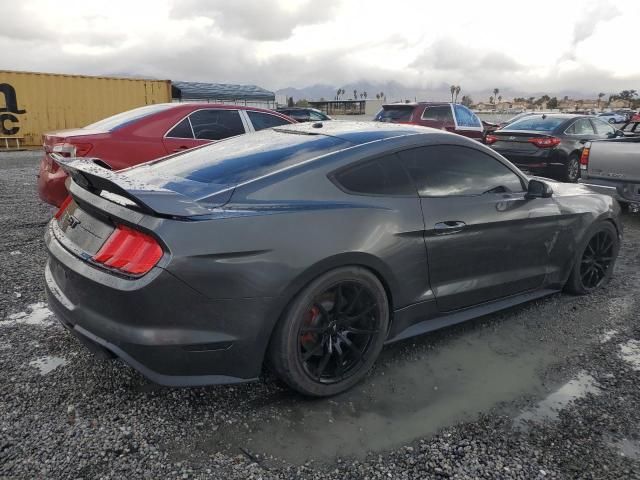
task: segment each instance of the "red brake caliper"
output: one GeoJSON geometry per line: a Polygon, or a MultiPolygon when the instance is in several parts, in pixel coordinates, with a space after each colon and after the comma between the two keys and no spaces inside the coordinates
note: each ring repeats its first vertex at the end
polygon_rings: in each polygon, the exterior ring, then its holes
{"type": "MultiPolygon", "coordinates": [[[[304,325],[311,327],[316,326],[317,320],[320,315],[319,309],[315,305],[307,312],[307,317],[304,321],[304,325]]],[[[315,340],[315,333],[311,332],[308,332],[300,336],[300,341],[302,345],[316,341],[315,340]]]]}

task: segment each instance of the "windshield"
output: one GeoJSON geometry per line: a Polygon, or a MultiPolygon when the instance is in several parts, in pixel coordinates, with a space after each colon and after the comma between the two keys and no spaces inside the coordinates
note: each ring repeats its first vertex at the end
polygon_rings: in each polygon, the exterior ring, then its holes
{"type": "Polygon", "coordinates": [[[503,128],[502,131],[522,130],[541,131],[552,131],[566,121],[566,118],[540,116],[535,117],[526,117],[516,121],[503,128]]]}
{"type": "Polygon", "coordinates": [[[283,129],[276,128],[231,138],[166,159],[141,165],[125,171],[128,178],[139,180],[147,184],[168,189],[197,199],[210,195],[225,188],[269,174],[285,168],[325,154],[337,151],[352,145],[351,143],[339,138],[323,135],[302,134],[298,132],[290,133],[283,129]]]}
{"type": "Polygon", "coordinates": [[[390,107],[385,107],[375,116],[374,121],[389,122],[410,121],[413,110],[412,106],[409,107],[405,106],[388,106],[390,107]]]}
{"type": "Polygon", "coordinates": [[[135,122],[143,118],[167,109],[172,107],[174,105],[168,104],[157,104],[155,105],[148,105],[117,114],[86,126],[85,128],[98,130],[113,131],[135,122]]]}

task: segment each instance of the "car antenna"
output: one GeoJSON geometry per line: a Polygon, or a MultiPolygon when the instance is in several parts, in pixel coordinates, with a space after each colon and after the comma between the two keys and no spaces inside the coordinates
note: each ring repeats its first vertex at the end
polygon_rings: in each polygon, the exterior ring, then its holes
{"type": "Polygon", "coordinates": [[[544,113],[541,118],[542,118],[544,121],[547,117],[546,113],[544,113]]]}

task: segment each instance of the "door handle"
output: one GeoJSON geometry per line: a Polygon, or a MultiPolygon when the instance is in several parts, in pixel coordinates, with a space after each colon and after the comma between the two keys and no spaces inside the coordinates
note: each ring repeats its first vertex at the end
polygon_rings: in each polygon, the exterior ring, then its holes
{"type": "Polygon", "coordinates": [[[189,149],[189,147],[187,146],[178,146],[180,147],[176,147],[173,151],[174,153],[189,149]]]}
{"type": "Polygon", "coordinates": [[[435,234],[438,235],[444,235],[449,234],[456,233],[462,230],[466,226],[465,222],[459,221],[446,221],[442,222],[434,224],[435,234]]]}

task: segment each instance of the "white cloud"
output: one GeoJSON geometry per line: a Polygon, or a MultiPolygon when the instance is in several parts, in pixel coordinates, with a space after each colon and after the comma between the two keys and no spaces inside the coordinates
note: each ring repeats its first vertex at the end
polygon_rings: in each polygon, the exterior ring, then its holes
{"type": "Polygon", "coordinates": [[[534,6],[503,0],[488,3],[465,0],[452,3],[417,0],[370,0],[364,3],[353,0],[225,0],[112,0],[107,2],[23,0],[3,5],[3,27],[0,31],[1,68],[91,74],[130,74],[160,78],[221,82],[254,83],[273,89],[289,86],[302,86],[319,83],[339,86],[356,81],[404,83],[419,90],[436,89],[451,83],[461,84],[466,92],[484,92],[497,86],[503,92],[544,92],[552,94],[568,91],[590,93],[640,87],[640,66],[633,57],[633,35],[640,23],[640,2],[632,0],[574,2],[553,0],[538,0],[534,6]]]}

